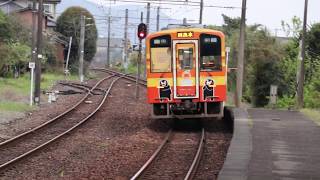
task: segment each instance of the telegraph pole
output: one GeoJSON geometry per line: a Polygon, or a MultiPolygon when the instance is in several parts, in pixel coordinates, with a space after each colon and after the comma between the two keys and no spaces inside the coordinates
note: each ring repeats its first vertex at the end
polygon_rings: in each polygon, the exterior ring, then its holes
{"type": "Polygon", "coordinates": [[[37,0],[33,0],[32,13],[32,62],[35,62],[36,56],[36,51],[37,35],[37,27],[36,29],[37,15],[36,17],[37,9],[36,11],[37,0]]]}
{"type": "Polygon", "coordinates": [[[41,85],[41,59],[43,58],[42,53],[42,42],[43,36],[42,38],[43,24],[43,0],[39,0],[38,15],[38,22],[37,41],[37,51],[36,64],[35,83],[35,91],[34,100],[35,104],[39,106],[40,104],[41,85]]]}
{"type": "Polygon", "coordinates": [[[147,33],[149,33],[150,19],[150,3],[147,3],[147,11],[146,24],[148,28],[147,31],[147,33]]]}
{"type": "Polygon", "coordinates": [[[297,75],[299,76],[297,92],[297,108],[303,108],[304,100],[304,90],[305,72],[305,68],[304,66],[306,54],[305,51],[305,47],[306,29],[307,18],[308,6],[308,0],[305,0],[304,14],[303,29],[301,44],[301,62],[297,64],[300,64],[300,73],[297,75]]]}
{"type": "Polygon", "coordinates": [[[111,36],[110,38],[111,30],[111,26],[110,28],[111,24],[111,16],[109,13],[108,20],[108,31],[107,46],[107,61],[106,65],[108,69],[110,66],[110,40],[111,36]]]}
{"type": "MultiPolygon", "coordinates": [[[[140,76],[141,62],[142,52],[141,54],[142,48],[142,40],[143,39],[139,38],[139,51],[138,56],[137,67],[137,71],[136,86],[136,99],[139,99],[139,84],[140,76]]],[[[141,12],[141,23],[143,23],[143,12],[141,12]]]]}
{"type": "Polygon", "coordinates": [[[127,59],[128,55],[128,9],[126,9],[125,12],[125,28],[124,33],[125,31],[124,36],[124,50],[123,48],[124,54],[124,66],[126,70],[128,65],[127,59]]]}
{"type": "Polygon", "coordinates": [[[159,31],[160,27],[160,6],[158,6],[157,9],[157,23],[156,30],[159,31]]]}
{"type": "Polygon", "coordinates": [[[235,103],[236,107],[241,107],[242,98],[243,82],[244,63],[245,39],[245,33],[246,23],[245,25],[246,17],[246,0],[242,0],[242,10],[241,21],[240,32],[239,45],[239,49],[237,65],[237,76],[235,98],[235,103]]]}
{"type": "Polygon", "coordinates": [[[203,0],[201,0],[200,5],[200,13],[199,24],[202,24],[203,16],[203,8],[204,4],[203,0]]]}
{"type": "Polygon", "coordinates": [[[79,53],[80,53],[79,56],[79,73],[80,81],[82,84],[84,79],[83,70],[84,53],[84,49],[85,33],[85,16],[83,15],[81,15],[80,24],[80,45],[79,50],[80,48],[79,53]]]}
{"type": "MultiPolygon", "coordinates": [[[[147,30],[147,34],[149,34],[150,24],[150,3],[147,3],[147,15],[146,20],[147,30]]],[[[146,77],[146,64],[147,66],[145,59],[143,62],[144,66],[143,71],[143,77],[146,77]]],[[[141,56],[142,58],[142,55],[141,56]]]]}

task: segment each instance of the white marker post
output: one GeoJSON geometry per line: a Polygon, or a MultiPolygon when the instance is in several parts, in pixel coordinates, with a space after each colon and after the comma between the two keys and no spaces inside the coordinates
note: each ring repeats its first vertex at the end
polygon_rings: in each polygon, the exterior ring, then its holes
{"type": "Polygon", "coordinates": [[[29,62],[29,67],[31,70],[31,86],[30,90],[31,88],[30,93],[30,106],[34,105],[33,104],[33,88],[34,84],[33,86],[34,82],[34,76],[35,62],[29,62]]]}

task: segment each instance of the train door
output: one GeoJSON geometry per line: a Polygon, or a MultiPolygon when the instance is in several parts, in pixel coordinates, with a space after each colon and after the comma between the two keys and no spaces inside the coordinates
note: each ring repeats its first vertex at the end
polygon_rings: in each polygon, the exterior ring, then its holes
{"type": "Polygon", "coordinates": [[[174,61],[173,59],[174,87],[174,98],[178,99],[182,99],[199,98],[199,83],[198,50],[198,40],[178,40],[173,42],[173,48],[174,46],[173,55],[174,61]]]}

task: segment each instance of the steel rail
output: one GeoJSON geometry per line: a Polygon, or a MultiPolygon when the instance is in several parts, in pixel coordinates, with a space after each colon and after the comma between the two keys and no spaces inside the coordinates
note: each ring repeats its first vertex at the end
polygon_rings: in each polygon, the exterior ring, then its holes
{"type": "Polygon", "coordinates": [[[204,150],[205,138],[205,131],[203,127],[202,129],[201,138],[199,144],[197,152],[191,165],[187,174],[184,179],[185,180],[189,180],[193,179],[194,176],[198,167],[201,158],[204,150]]]}
{"type": "MultiPolygon", "coordinates": [[[[131,74],[126,74],[119,72],[116,71],[111,69],[105,69],[108,71],[112,73],[117,73],[128,76],[129,77],[136,79],[136,76],[135,76],[131,74]]],[[[141,79],[138,80],[145,82],[147,82],[147,80],[139,78],[141,79]]]]}
{"type": "Polygon", "coordinates": [[[85,96],[81,99],[73,106],[57,116],[34,128],[18,135],[14,137],[0,143],[0,147],[5,145],[16,140],[20,139],[20,138],[25,136],[50,124],[55,121],[64,116],[75,109],[76,108],[83,102],[85,101],[85,100],[98,85],[102,83],[102,82],[115,76],[116,75],[110,75],[112,76],[108,76],[102,79],[95,84],[95,86],[90,89],[85,96]]]}
{"type": "MultiPolygon", "coordinates": [[[[112,73],[116,74],[120,76],[126,76],[122,78],[132,81],[136,81],[136,77],[130,74],[127,74],[123,73],[108,69],[102,68],[91,68],[91,70],[101,71],[103,72],[112,73]]],[[[140,77],[139,82],[140,84],[146,86],[147,86],[147,80],[141,79],[140,77]]]]}
{"type": "Polygon", "coordinates": [[[61,82],[58,84],[64,85],[62,86],[67,86],[79,89],[87,91],[87,92],[90,91],[90,88],[84,86],[76,85],[72,83],[67,83],[61,82]]]}
{"type": "MultiPolygon", "coordinates": [[[[114,73],[119,75],[126,76],[126,79],[133,80],[131,81],[136,81],[136,76],[129,74],[127,74],[115,71],[116,70],[106,69],[97,69],[103,71],[107,71],[109,73],[114,73]]],[[[140,82],[140,84],[146,85],[147,80],[141,79],[140,77],[139,81],[145,82],[143,83],[140,82]]]]}
{"type": "Polygon", "coordinates": [[[102,106],[105,102],[115,82],[122,78],[123,77],[118,77],[117,79],[113,80],[109,87],[106,91],[103,98],[100,103],[99,106],[86,117],[66,131],[48,141],[25,153],[5,163],[0,165],[0,170],[15,162],[16,162],[21,159],[28,156],[29,155],[46,146],[60,138],[67,134],[81,125],[93,116],[102,106]]]}
{"type": "MultiPolygon", "coordinates": [[[[78,89],[88,91],[90,91],[90,87],[91,89],[92,87],[84,85],[73,83],[68,83],[60,82],[59,84],[66,86],[67,86],[78,89]]],[[[97,88],[91,91],[92,96],[93,95],[102,95],[100,94],[92,92],[94,91],[98,91],[103,92],[105,91],[99,88],[97,88]]]]}
{"type": "Polygon", "coordinates": [[[170,130],[169,130],[165,138],[157,149],[147,161],[137,172],[134,176],[129,179],[131,180],[135,180],[139,178],[145,171],[150,165],[159,154],[164,147],[169,141],[169,139],[172,133],[172,129],[170,130]]]}

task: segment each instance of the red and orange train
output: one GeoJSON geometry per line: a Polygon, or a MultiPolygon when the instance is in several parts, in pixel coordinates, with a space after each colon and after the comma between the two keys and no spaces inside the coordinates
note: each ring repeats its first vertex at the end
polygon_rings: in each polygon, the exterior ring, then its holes
{"type": "Polygon", "coordinates": [[[148,98],[148,102],[153,105],[152,114],[152,118],[191,118],[214,117],[223,117],[224,102],[226,101],[227,83],[227,68],[225,48],[225,37],[223,33],[215,30],[199,28],[176,28],[161,31],[148,35],[146,42],[146,53],[148,98]]]}

